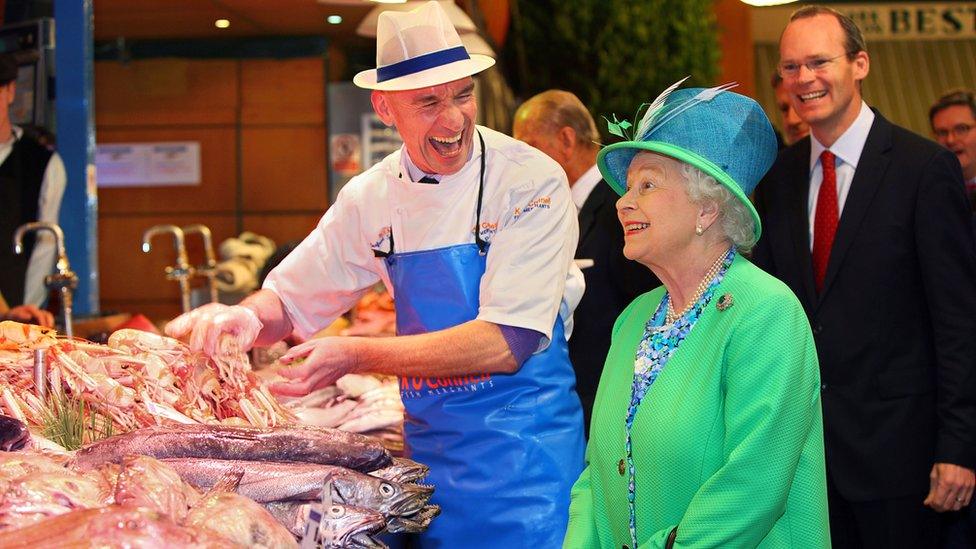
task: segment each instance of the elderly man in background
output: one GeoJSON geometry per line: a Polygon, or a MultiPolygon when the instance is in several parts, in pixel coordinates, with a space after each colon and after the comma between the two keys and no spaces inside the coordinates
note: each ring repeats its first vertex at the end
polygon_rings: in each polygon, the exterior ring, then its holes
{"type": "Polygon", "coordinates": [[[272,343],[295,331],[307,338],[349,309],[379,281],[395,298],[397,338],[325,337],[297,345],[281,360],[293,367],[280,373],[289,380],[272,388],[281,394],[300,395],[329,385],[348,372],[374,372],[399,375],[406,413],[405,440],[411,457],[430,466],[430,481],[436,488],[433,500],[443,511],[419,540],[423,547],[555,547],[567,524],[570,486],[583,467],[582,415],[566,346],[572,312],[583,290],[582,275],[572,262],[579,230],[565,175],[556,163],[532,147],[474,123],[478,112],[471,75],[491,66],[493,59],[468,53],[439,3],[431,1],[411,12],[382,12],[377,27],[377,69],[358,73],[353,82],[372,91],[372,104],[381,121],[397,128],[404,146],[346,184],[315,230],[270,273],[262,289],[235,308],[209,304],[172,321],[166,332],[189,339],[192,346],[212,351],[218,339],[232,334],[243,347],[272,343]]]}
{"type": "Polygon", "coordinates": [[[594,399],[608,349],[613,325],[620,312],[637,296],[661,284],[656,277],[640,265],[625,258],[623,254],[624,236],[618,221],[615,205],[618,197],[602,178],[596,163],[600,137],[593,118],[580,100],[572,93],[560,90],[549,90],[536,95],[521,105],[516,112],[513,125],[514,137],[540,150],[556,161],[567,174],[573,201],[577,208],[580,234],[575,256],[585,276],[586,290],[574,314],[574,330],[569,342],[569,353],[576,375],[576,389],[582,402],[585,426],[588,432],[594,399]]]}
{"type": "Polygon", "coordinates": [[[976,212],[976,99],[972,90],[959,89],[948,92],[937,100],[930,109],[929,116],[933,134],[937,142],[951,151],[960,162],[966,184],[967,193],[972,207],[976,212]]]}
{"type": "Polygon", "coordinates": [[[781,37],[779,69],[794,109],[811,127],[811,136],[782,151],[765,179],[761,205],[765,229],[754,255],[755,263],[782,280],[799,296],[811,323],[820,360],[831,536],[834,547],[905,548],[937,547],[939,534],[939,513],[968,506],[973,495],[976,454],[976,251],[959,163],[946,149],[891,123],[862,100],[861,81],[868,76],[870,61],[862,34],[852,19],[830,8],[809,5],[795,12],[781,37]]]}

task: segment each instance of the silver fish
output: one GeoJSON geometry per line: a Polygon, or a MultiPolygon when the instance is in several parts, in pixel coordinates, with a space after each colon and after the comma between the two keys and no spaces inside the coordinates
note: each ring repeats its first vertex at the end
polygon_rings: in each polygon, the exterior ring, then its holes
{"type": "MultiPolygon", "coordinates": [[[[318,540],[322,549],[346,548],[385,549],[386,545],[373,538],[382,532],[386,526],[386,519],[376,511],[337,503],[334,503],[322,511],[319,526],[318,540]]],[[[313,502],[279,502],[265,505],[266,509],[297,537],[303,536],[313,502]]]]}
{"type": "Polygon", "coordinates": [[[432,520],[440,514],[441,508],[437,505],[429,505],[411,516],[398,516],[390,517],[387,522],[387,531],[391,533],[422,532],[426,530],[432,520]]]}
{"type": "Polygon", "coordinates": [[[179,425],[143,428],[97,442],[79,450],[75,459],[75,468],[90,469],[106,462],[120,463],[126,454],[147,455],[158,459],[173,458],[201,458],[256,461],[290,461],[336,465],[361,471],[370,471],[390,465],[392,457],[379,443],[363,436],[330,429],[303,427],[278,427],[269,429],[207,425],[179,425]]]}
{"type": "Polygon", "coordinates": [[[412,514],[424,507],[428,502],[433,492],[432,487],[415,484],[404,484],[365,474],[341,467],[306,463],[278,463],[187,458],[161,460],[177,471],[183,480],[199,488],[209,488],[228,473],[238,471],[243,473],[236,492],[260,503],[293,500],[320,500],[325,483],[331,484],[333,501],[376,510],[386,516],[412,514]]]}
{"type": "Polygon", "coordinates": [[[369,472],[368,475],[395,482],[403,483],[414,482],[425,478],[429,472],[429,467],[420,463],[406,458],[398,457],[394,457],[392,464],[386,467],[369,472]]]}

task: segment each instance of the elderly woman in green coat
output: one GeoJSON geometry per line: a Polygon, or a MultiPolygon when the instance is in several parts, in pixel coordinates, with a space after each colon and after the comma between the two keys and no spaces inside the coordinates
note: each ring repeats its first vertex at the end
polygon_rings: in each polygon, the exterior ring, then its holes
{"type": "MultiPolygon", "coordinates": [[[[647,266],[664,285],[637,298],[618,318],[596,398],[585,469],[574,486],[564,548],[712,548],[829,548],[829,539],[818,363],[808,319],[791,290],[740,255],[758,240],[761,222],[747,197],[776,158],[776,141],[770,123],[755,101],[722,88],[673,90],[675,85],[652,103],[635,127],[633,139],[603,148],[597,161],[604,178],[621,196],[616,206],[625,236],[624,255],[647,266]]],[[[629,124],[611,124],[611,132],[624,134],[629,124]]]]}

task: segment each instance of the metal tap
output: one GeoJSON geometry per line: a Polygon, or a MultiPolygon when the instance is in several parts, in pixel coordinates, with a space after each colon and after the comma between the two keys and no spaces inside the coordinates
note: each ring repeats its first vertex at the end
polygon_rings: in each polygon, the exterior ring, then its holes
{"type": "Polygon", "coordinates": [[[56,289],[60,292],[65,332],[69,338],[73,337],[73,291],[78,285],[77,275],[71,270],[64,243],[65,239],[62,229],[57,224],[39,221],[23,224],[17,228],[14,235],[14,251],[18,254],[23,253],[23,237],[25,233],[45,230],[50,231],[54,234],[57,251],[57,259],[55,265],[56,272],[47,275],[44,280],[45,286],[49,289],[56,289]]]}
{"type": "Polygon", "coordinates": [[[176,265],[165,267],[166,279],[171,280],[176,280],[180,286],[183,313],[191,310],[190,301],[190,285],[189,280],[193,275],[193,268],[189,265],[186,252],[184,232],[180,227],[170,224],[159,224],[151,227],[144,232],[143,236],[142,251],[148,254],[151,250],[151,241],[156,235],[171,233],[174,239],[174,244],[177,252],[176,265]]]}
{"type": "Polygon", "coordinates": [[[195,268],[195,272],[199,275],[207,278],[210,294],[210,302],[214,303],[218,302],[218,291],[216,281],[216,272],[217,262],[214,250],[211,229],[205,225],[201,224],[193,224],[182,227],[184,234],[201,234],[203,241],[206,261],[204,265],[199,265],[195,268]]]}

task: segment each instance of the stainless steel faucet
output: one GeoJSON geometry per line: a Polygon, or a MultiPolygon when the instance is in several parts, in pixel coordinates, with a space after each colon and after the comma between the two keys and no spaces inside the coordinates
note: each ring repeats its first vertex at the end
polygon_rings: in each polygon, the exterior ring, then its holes
{"type": "Polygon", "coordinates": [[[47,275],[44,280],[45,286],[49,289],[56,289],[60,292],[65,331],[68,337],[73,337],[73,290],[77,287],[78,281],[77,275],[71,271],[69,262],[64,244],[65,238],[62,230],[57,224],[37,221],[24,224],[17,228],[14,235],[14,249],[17,254],[23,253],[23,237],[25,233],[46,230],[52,232],[56,241],[57,257],[54,273],[47,275]]]}
{"type": "Polygon", "coordinates": [[[156,235],[171,233],[174,239],[174,244],[177,252],[176,265],[165,267],[166,279],[179,281],[183,312],[187,312],[191,309],[190,302],[190,285],[189,280],[193,275],[193,268],[189,265],[186,252],[184,232],[180,227],[170,224],[159,224],[151,227],[144,232],[143,236],[142,251],[148,254],[151,250],[151,241],[156,235]]]}
{"type": "Polygon", "coordinates": [[[218,302],[218,291],[216,281],[216,271],[217,263],[213,245],[212,234],[210,228],[202,224],[193,224],[182,227],[184,234],[200,234],[203,240],[205,256],[206,260],[205,264],[196,266],[195,273],[207,279],[210,293],[210,302],[214,303],[218,302]]]}

